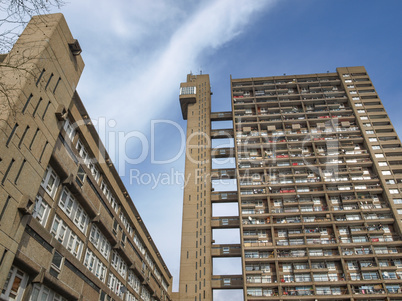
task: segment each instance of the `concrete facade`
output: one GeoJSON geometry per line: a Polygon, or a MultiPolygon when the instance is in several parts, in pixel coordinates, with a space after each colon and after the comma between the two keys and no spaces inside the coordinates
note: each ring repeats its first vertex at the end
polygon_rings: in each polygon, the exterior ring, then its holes
{"type": "MultiPolygon", "coordinates": [[[[332,73],[262,77],[231,80],[232,112],[191,113],[201,104],[197,79],[206,75],[191,75],[181,86],[180,100],[184,117],[188,119],[188,131],[201,120],[208,125],[216,121],[233,121],[233,129],[204,131],[210,138],[205,142],[211,153],[203,158],[235,158],[235,168],[212,170],[210,161],[205,164],[212,172],[205,177],[212,179],[236,179],[238,189],[216,193],[212,187],[205,204],[238,202],[239,216],[203,216],[210,224],[202,231],[202,236],[211,237],[214,229],[240,229],[240,244],[218,245],[213,240],[205,245],[205,262],[212,262],[212,258],[241,257],[241,275],[205,275],[211,282],[210,291],[204,297],[192,287],[197,283],[197,242],[201,233],[197,226],[199,207],[189,202],[198,196],[191,186],[184,192],[183,233],[180,279],[180,293],[177,300],[210,300],[214,289],[243,289],[243,300],[402,300],[402,254],[401,224],[402,204],[401,190],[402,180],[402,147],[398,136],[364,67],[344,67],[332,73]],[[233,137],[234,148],[210,148],[211,139],[233,137]],[[187,89],[183,94],[183,87],[197,87],[197,91],[187,89]]],[[[196,166],[186,158],[186,175],[196,173],[196,166]]],[[[211,212],[211,207],[207,207],[205,212],[211,212]]]]}
{"type": "Polygon", "coordinates": [[[168,270],[107,153],[76,91],[76,87],[84,67],[79,42],[72,37],[64,18],[61,14],[34,16],[10,52],[2,57],[0,91],[1,95],[0,136],[1,149],[0,162],[0,272],[1,300],[170,300],[172,279],[168,270]]]}

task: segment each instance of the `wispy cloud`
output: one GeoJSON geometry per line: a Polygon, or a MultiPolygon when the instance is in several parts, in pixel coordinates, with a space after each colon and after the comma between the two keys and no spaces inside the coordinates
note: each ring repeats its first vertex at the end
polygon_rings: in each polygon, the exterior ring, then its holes
{"type": "Polygon", "coordinates": [[[104,49],[104,64],[109,64],[114,61],[121,61],[118,56],[123,55],[125,59],[125,64],[116,66],[111,64],[114,72],[108,74],[115,79],[106,79],[104,74],[91,74],[99,85],[97,91],[93,94],[84,87],[84,94],[90,94],[96,97],[88,104],[92,117],[105,116],[118,121],[118,127],[127,130],[131,127],[142,128],[149,124],[149,120],[177,100],[179,82],[185,80],[185,75],[192,69],[197,70],[205,52],[217,49],[240,34],[257,13],[269,5],[273,5],[274,1],[217,0],[205,2],[201,10],[194,10],[194,14],[185,14],[176,7],[166,6],[163,1],[157,1],[158,5],[143,5],[136,9],[151,17],[150,21],[137,13],[138,21],[128,15],[134,11],[117,10],[116,8],[110,10],[111,23],[107,22],[112,32],[125,42],[120,42],[133,49],[144,47],[136,55],[136,51],[127,50],[120,53],[120,49],[104,49]],[[181,24],[165,16],[171,14],[182,20],[181,24]],[[157,36],[157,30],[170,34],[169,38],[157,36]],[[157,43],[149,37],[161,38],[165,43],[157,43]],[[102,86],[102,81],[107,84],[113,82],[113,86],[102,86]],[[156,26],[152,26],[152,20],[156,26]]]}

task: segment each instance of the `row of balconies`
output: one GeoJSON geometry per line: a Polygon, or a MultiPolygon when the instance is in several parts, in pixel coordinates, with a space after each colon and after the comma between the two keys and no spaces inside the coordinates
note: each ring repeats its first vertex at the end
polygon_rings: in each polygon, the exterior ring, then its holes
{"type": "Polygon", "coordinates": [[[247,82],[234,80],[232,83],[233,88],[236,89],[247,87],[251,89],[258,87],[259,90],[261,86],[269,86],[276,85],[280,87],[296,87],[296,85],[302,85],[306,83],[324,84],[325,86],[334,85],[340,85],[340,80],[338,76],[334,76],[324,75],[326,76],[316,77],[294,78],[287,77],[289,78],[284,78],[268,80],[254,81],[247,82]]]}
{"type": "Polygon", "coordinates": [[[317,89],[303,89],[299,91],[293,89],[267,90],[257,90],[254,94],[250,91],[240,92],[234,92],[233,99],[234,103],[238,103],[240,101],[248,102],[255,101],[260,101],[265,102],[274,101],[275,97],[284,101],[300,100],[309,99],[327,99],[342,98],[346,97],[344,90],[337,90],[323,89],[319,88],[317,89]]]}
{"type": "MultiPolygon", "coordinates": [[[[308,142],[312,143],[314,142],[320,144],[326,144],[330,143],[337,144],[342,141],[348,141],[352,143],[359,143],[363,142],[363,137],[358,135],[344,136],[337,136],[335,135],[330,137],[320,137],[316,138],[312,137],[307,137],[306,139],[298,138],[288,138],[282,137],[279,139],[273,139],[271,140],[267,139],[263,139],[260,137],[249,137],[246,139],[236,139],[237,147],[246,147],[246,145],[253,145],[258,146],[269,143],[275,145],[275,147],[278,145],[285,145],[288,143],[297,144],[295,142],[308,144],[305,146],[309,146],[308,142]]],[[[331,147],[338,148],[342,148],[342,144],[335,146],[331,147]]],[[[288,147],[291,148],[291,146],[288,147]]]]}
{"type": "MultiPolygon", "coordinates": [[[[394,222],[393,214],[374,214],[376,213],[368,214],[354,214],[349,216],[341,215],[336,215],[332,218],[328,213],[324,216],[317,216],[315,212],[307,212],[312,215],[305,215],[301,216],[299,215],[293,216],[279,217],[273,216],[271,219],[272,214],[266,214],[266,216],[256,217],[249,216],[246,218],[242,218],[242,222],[243,226],[254,225],[264,225],[271,224],[294,224],[299,224],[320,223],[320,225],[332,223],[342,225],[346,223],[342,222],[347,222],[346,224],[352,224],[357,225],[363,221],[367,221],[370,220],[371,222],[380,221],[385,224],[394,222]]],[[[211,221],[211,228],[215,229],[218,228],[240,228],[240,217],[236,216],[229,216],[227,217],[213,217],[211,221]]],[[[377,242],[381,240],[377,238],[371,242],[377,242]]]]}
{"type": "MultiPolygon", "coordinates": [[[[342,149],[336,150],[324,148],[317,148],[316,153],[311,149],[300,151],[294,150],[286,150],[282,148],[273,150],[265,150],[262,156],[259,148],[253,149],[239,149],[238,160],[259,160],[263,159],[277,161],[277,159],[282,159],[300,157],[325,156],[332,156],[341,157],[346,159],[350,156],[356,157],[365,157],[363,156],[369,153],[365,150],[355,150],[347,151],[342,149]]],[[[306,148],[310,148],[307,145],[306,148]]]]}
{"type": "MultiPolygon", "coordinates": [[[[248,174],[240,175],[240,186],[245,186],[268,185],[275,186],[280,185],[295,184],[300,186],[300,184],[313,183],[318,183],[327,185],[327,190],[337,190],[339,186],[330,186],[335,182],[337,183],[346,182],[342,184],[355,184],[355,189],[366,189],[367,185],[361,183],[373,184],[377,184],[378,180],[377,177],[362,177],[356,178],[345,176],[340,177],[342,178],[330,177],[332,178],[326,177],[323,180],[319,177],[312,177],[294,176],[288,177],[284,179],[276,180],[276,177],[272,177],[265,181],[263,181],[254,178],[250,178],[248,174]]],[[[347,190],[346,188],[342,190],[347,190]]]]}
{"type": "MultiPolygon", "coordinates": [[[[341,114],[331,115],[333,116],[327,115],[312,116],[308,113],[306,118],[305,114],[300,114],[297,116],[282,115],[276,114],[279,116],[272,116],[272,118],[265,118],[259,117],[259,123],[269,122],[273,122],[277,123],[278,121],[283,122],[295,120],[299,121],[304,120],[318,122],[327,122],[324,120],[342,119],[346,120],[351,121],[355,120],[355,116],[352,114],[345,114],[341,115],[341,114]]],[[[250,122],[250,120],[255,120],[256,123],[256,116],[249,116],[244,114],[244,115],[235,116],[235,124],[239,124],[247,122],[250,122]]]]}
{"type": "Polygon", "coordinates": [[[306,233],[305,237],[301,237],[290,239],[285,238],[281,237],[275,237],[274,242],[269,238],[264,238],[263,242],[251,239],[245,239],[244,244],[245,247],[251,247],[272,246],[273,244],[277,246],[318,245],[342,244],[357,244],[368,245],[365,243],[389,243],[394,242],[400,245],[401,241],[401,237],[398,235],[375,235],[375,237],[365,236],[345,237],[344,235],[337,240],[334,236],[330,237],[308,238],[308,235],[306,233]]]}
{"type": "MultiPolygon", "coordinates": [[[[266,160],[258,160],[246,162],[241,162],[237,165],[240,169],[247,168],[247,169],[254,168],[259,168],[262,170],[265,168],[273,168],[271,167],[280,168],[286,168],[300,166],[311,167],[313,166],[317,168],[322,167],[328,167],[328,164],[348,165],[352,167],[352,166],[368,167],[372,166],[372,162],[369,158],[357,159],[352,158],[345,160],[342,158],[335,158],[337,159],[329,158],[316,158],[313,162],[312,160],[294,161],[285,161],[273,162],[266,160]]],[[[339,168],[345,168],[343,165],[339,168]]],[[[398,166],[402,164],[398,162],[398,166]]],[[[254,172],[258,170],[253,170],[254,172]]]]}
{"type": "MultiPolygon", "coordinates": [[[[335,186],[321,185],[317,186],[309,187],[310,186],[283,187],[279,189],[274,187],[269,189],[263,188],[243,189],[239,192],[243,196],[257,195],[276,194],[295,194],[316,193],[335,192],[342,191],[357,192],[360,190],[369,190],[372,192],[380,192],[383,190],[379,184],[375,185],[341,185],[335,186]]],[[[287,184],[285,184],[277,184],[283,186],[287,184]]]]}
{"type": "Polygon", "coordinates": [[[303,107],[287,109],[289,108],[281,108],[277,107],[275,108],[271,107],[262,109],[260,108],[256,110],[253,108],[248,108],[250,107],[245,105],[239,106],[235,106],[234,114],[236,117],[243,116],[265,116],[280,115],[287,114],[285,115],[294,114],[307,114],[308,116],[313,115],[316,113],[329,112],[340,112],[352,114],[352,110],[351,108],[339,105],[336,107],[327,106],[319,108],[301,108],[303,107]]]}
{"type": "MultiPolygon", "coordinates": [[[[271,246],[268,248],[263,250],[259,249],[254,250],[250,249],[245,249],[245,256],[246,262],[249,260],[274,259],[280,260],[284,259],[291,260],[289,259],[306,260],[309,258],[314,258],[318,259],[322,257],[324,258],[339,259],[340,255],[358,259],[372,259],[374,256],[380,258],[391,258],[400,259],[402,252],[402,248],[398,246],[370,245],[364,245],[366,246],[346,247],[341,247],[341,253],[338,252],[338,248],[334,249],[328,249],[310,248],[307,250],[298,246],[287,246],[286,249],[271,246]]],[[[398,241],[398,245],[402,244],[398,241]]]]}

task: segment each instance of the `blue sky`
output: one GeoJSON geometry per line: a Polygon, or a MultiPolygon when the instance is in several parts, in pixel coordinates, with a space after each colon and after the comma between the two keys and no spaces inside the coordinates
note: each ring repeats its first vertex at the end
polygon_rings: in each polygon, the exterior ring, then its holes
{"type": "MultiPolygon", "coordinates": [[[[147,158],[140,163],[124,165],[126,173],[123,178],[128,190],[175,279],[174,290],[178,286],[182,193],[182,184],[168,183],[157,185],[152,181],[147,185],[130,182],[129,170],[155,176],[184,171],[184,155],[168,164],[152,164],[146,148],[151,149],[151,120],[169,120],[173,123],[158,124],[154,129],[155,159],[160,160],[173,158],[178,155],[181,148],[181,134],[178,126],[185,129],[186,123],[182,120],[178,95],[180,82],[184,82],[189,71],[197,74],[200,70],[210,75],[213,94],[213,111],[230,110],[230,75],[236,78],[309,73],[334,72],[336,67],[364,65],[368,72],[398,132],[402,130],[402,121],[399,117],[402,108],[401,71],[402,22],[401,17],[402,1],[394,0],[385,1],[359,0],[354,1],[338,0],[327,1],[317,0],[222,0],[210,1],[180,0],[126,1],[89,0],[85,1],[71,1],[62,8],[73,35],[78,39],[83,49],[82,55],[86,66],[77,90],[93,120],[101,118],[115,121],[115,127],[108,127],[108,133],[121,132],[126,139],[125,150],[129,157],[138,158],[142,153],[147,158]],[[148,142],[144,144],[137,137],[146,138],[148,142]]],[[[112,147],[115,140],[113,136],[104,141],[112,153],[122,153],[122,146],[118,149],[112,147]]],[[[114,160],[117,165],[123,162],[122,156],[116,155],[114,160]]]]}

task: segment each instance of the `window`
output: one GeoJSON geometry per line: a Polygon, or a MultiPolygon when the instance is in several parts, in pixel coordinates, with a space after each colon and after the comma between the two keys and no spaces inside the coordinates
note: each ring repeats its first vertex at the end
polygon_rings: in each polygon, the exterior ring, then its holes
{"type": "Polygon", "coordinates": [[[394,204],[402,204],[402,199],[398,198],[397,199],[393,199],[394,204]]]}
{"type": "Polygon", "coordinates": [[[141,283],[139,279],[134,273],[132,270],[130,270],[128,276],[128,284],[133,288],[135,292],[139,293],[140,288],[141,284],[141,283]]]}
{"type": "Polygon", "coordinates": [[[295,282],[309,282],[311,281],[311,277],[309,273],[299,273],[301,274],[296,274],[295,277],[295,282]]]}
{"type": "Polygon", "coordinates": [[[145,254],[145,249],[142,243],[136,233],[134,236],[134,242],[139,249],[142,254],[145,254]]]}
{"type": "Polygon", "coordinates": [[[26,102],[22,110],[23,115],[24,114],[28,106],[28,105],[30,102],[33,96],[31,93],[28,97],[26,102]]]}
{"type": "MultiPolygon", "coordinates": [[[[122,289],[123,285],[114,274],[110,273],[109,272],[109,277],[107,285],[114,293],[120,297],[123,295],[122,292],[121,287],[122,289]]],[[[144,297],[143,299],[145,300],[144,297]]],[[[148,301],[150,300],[149,298],[148,301]]]]}
{"type": "Polygon", "coordinates": [[[138,299],[132,294],[128,291],[127,290],[125,297],[125,301],[137,301],[138,299]]]}
{"type": "Polygon", "coordinates": [[[77,142],[76,148],[78,152],[78,153],[83,160],[83,163],[86,165],[88,165],[89,157],[88,153],[85,148],[81,141],[79,139],[77,142]]]}
{"type": "Polygon", "coordinates": [[[68,300],[62,297],[62,296],[51,290],[47,287],[43,285],[35,283],[33,287],[31,295],[29,300],[32,301],[66,301],[68,300]]]}
{"type": "Polygon", "coordinates": [[[375,154],[375,158],[384,158],[384,155],[382,154],[375,154]]]}
{"type": "Polygon", "coordinates": [[[382,148],[378,145],[373,145],[372,148],[373,150],[377,150],[382,148]]]}
{"type": "Polygon", "coordinates": [[[73,207],[75,202],[75,200],[71,192],[65,187],[64,186],[62,193],[60,197],[59,203],[59,207],[66,213],[66,215],[70,217],[72,212],[73,207]]]}
{"type": "Polygon", "coordinates": [[[49,166],[48,166],[45,172],[45,174],[42,180],[41,185],[49,195],[53,198],[56,192],[58,184],[59,184],[59,178],[53,169],[49,166]]]}
{"type": "Polygon", "coordinates": [[[386,284],[386,288],[389,294],[390,293],[399,293],[401,289],[400,285],[396,284],[386,284]]]}
{"type": "Polygon", "coordinates": [[[312,256],[322,256],[324,255],[322,250],[320,249],[310,249],[309,251],[309,255],[312,256]]]}
{"type": "Polygon", "coordinates": [[[374,131],[372,130],[366,130],[366,134],[374,134],[374,131]]]}
{"type": "Polygon", "coordinates": [[[391,175],[391,171],[387,170],[380,171],[382,172],[382,175],[391,175]]]}
{"type": "Polygon", "coordinates": [[[122,211],[120,214],[120,218],[124,225],[130,235],[132,234],[133,230],[133,229],[129,221],[126,217],[124,213],[122,211]]]}
{"type": "Polygon", "coordinates": [[[399,192],[399,190],[397,189],[389,189],[389,193],[392,194],[398,194],[399,192]]]}
{"type": "Polygon", "coordinates": [[[76,209],[74,220],[73,220],[74,222],[81,231],[82,232],[85,234],[87,227],[89,218],[88,217],[88,216],[84,210],[81,206],[77,204],[76,209]]]}
{"type": "Polygon", "coordinates": [[[94,177],[95,181],[98,182],[100,177],[100,174],[95,164],[91,162],[90,164],[89,162],[89,168],[93,177],[94,177]]]}
{"type": "Polygon", "coordinates": [[[64,186],[59,202],[59,206],[81,231],[85,234],[86,232],[89,221],[89,217],[88,216],[82,207],[75,199],[70,191],[64,186]]]}
{"type": "Polygon", "coordinates": [[[63,257],[60,253],[56,252],[55,252],[53,256],[53,257],[50,270],[50,274],[54,276],[55,277],[57,277],[61,271],[62,266],[63,262],[63,257]]]}
{"type": "Polygon", "coordinates": [[[76,181],[79,186],[82,187],[85,181],[86,177],[86,173],[84,169],[83,170],[82,166],[79,166],[79,168],[77,172],[76,181]]]}
{"type": "Polygon", "coordinates": [[[363,120],[368,120],[368,117],[366,116],[361,116],[360,119],[363,120]]]}
{"type": "Polygon", "coordinates": [[[370,139],[369,137],[369,142],[377,142],[377,138],[373,137],[371,137],[370,139]]]}
{"type": "Polygon", "coordinates": [[[361,219],[360,216],[361,215],[355,214],[348,214],[350,215],[346,215],[346,220],[359,220],[361,219]]]}
{"type": "Polygon", "coordinates": [[[55,94],[56,91],[59,84],[61,80],[61,77],[59,77],[57,82],[56,83],[56,84],[53,90],[53,94],[55,94]]]}
{"type": "Polygon", "coordinates": [[[27,284],[28,276],[21,270],[14,266],[12,266],[9,272],[7,277],[2,291],[0,297],[5,300],[21,300],[25,289],[27,284]]]}
{"type": "Polygon", "coordinates": [[[362,276],[363,280],[375,280],[379,279],[377,272],[362,272],[362,276]]]}
{"type": "Polygon", "coordinates": [[[111,245],[106,238],[100,231],[97,226],[93,224],[91,230],[90,234],[90,238],[89,238],[92,243],[105,258],[108,259],[110,254],[111,246],[111,245]]]}
{"type": "Polygon", "coordinates": [[[141,289],[141,298],[145,301],[149,301],[151,300],[151,296],[149,291],[144,287],[146,286],[142,286],[141,289]]]}
{"type": "Polygon", "coordinates": [[[66,133],[70,140],[74,140],[73,139],[75,135],[75,129],[73,125],[71,124],[69,119],[66,119],[65,124],[64,122],[64,127],[63,127],[66,133]]]}
{"type": "Polygon", "coordinates": [[[196,94],[196,87],[194,86],[190,87],[180,87],[180,95],[183,95],[196,94]]]}
{"type": "Polygon", "coordinates": [[[102,187],[100,187],[102,191],[106,197],[107,199],[110,203],[112,207],[115,211],[116,213],[118,210],[118,204],[115,199],[107,185],[104,181],[102,181],[101,186],[102,187]]]}
{"type": "Polygon", "coordinates": [[[32,215],[35,218],[39,221],[42,226],[45,226],[46,224],[50,208],[49,206],[43,199],[40,195],[37,195],[36,199],[35,200],[34,209],[32,215]]]}
{"type": "Polygon", "coordinates": [[[118,255],[116,251],[115,250],[112,254],[112,265],[115,269],[121,276],[125,278],[126,277],[127,269],[127,265],[123,259],[118,255]]]}
{"type": "MultiPolygon", "coordinates": [[[[105,282],[106,276],[107,267],[106,266],[90,249],[87,249],[85,256],[84,262],[84,266],[88,268],[89,272],[90,271],[98,278],[103,282],[105,282]]],[[[109,274],[112,275],[112,273],[109,274]]]]}
{"type": "Polygon", "coordinates": [[[329,281],[328,274],[322,273],[313,273],[313,280],[316,281],[329,281]]]}
{"type": "Polygon", "coordinates": [[[45,71],[45,69],[42,69],[42,70],[36,82],[36,86],[38,86],[40,82],[41,78],[42,78],[45,71]]]}
{"type": "Polygon", "coordinates": [[[387,162],[378,162],[378,165],[381,166],[388,166],[387,162]]]}
{"type": "Polygon", "coordinates": [[[60,217],[56,215],[54,219],[53,224],[51,228],[51,234],[77,258],[80,258],[83,246],[83,242],[79,238],[68,226],[60,217]]]}

